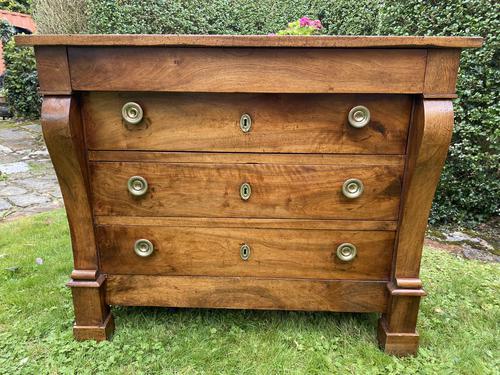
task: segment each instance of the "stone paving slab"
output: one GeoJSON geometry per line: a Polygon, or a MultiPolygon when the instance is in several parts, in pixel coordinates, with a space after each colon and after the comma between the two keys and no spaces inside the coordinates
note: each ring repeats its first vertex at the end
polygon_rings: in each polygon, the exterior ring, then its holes
{"type": "Polygon", "coordinates": [[[36,122],[27,122],[17,123],[13,121],[0,121],[0,220],[54,209],[62,206],[63,202],[56,176],[43,140],[40,123],[36,122]]]}
{"type": "Polygon", "coordinates": [[[0,211],[5,210],[7,210],[11,208],[12,207],[10,203],[7,200],[0,198],[0,211]]]}
{"type": "Polygon", "coordinates": [[[0,164],[0,173],[3,174],[8,175],[17,173],[26,172],[29,170],[29,166],[27,163],[23,162],[12,162],[14,163],[10,163],[0,164]]]}

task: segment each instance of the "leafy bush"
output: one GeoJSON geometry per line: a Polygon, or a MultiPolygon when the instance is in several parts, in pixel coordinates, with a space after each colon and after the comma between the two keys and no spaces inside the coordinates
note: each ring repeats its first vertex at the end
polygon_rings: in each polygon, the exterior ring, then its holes
{"type": "Polygon", "coordinates": [[[432,208],[431,221],[436,223],[459,222],[473,223],[488,220],[491,216],[499,213],[500,193],[500,147],[499,143],[500,129],[500,72],[499,68],[500,56],[499,52],[500,36],[500,2],[493,0],[460,0],[437,2],[421,0],[413,0],[403,3],[399,1],[386,1],[381,15],[379,33],[384,34],[411,35],[480,35],[487,38],[485,44],[481,49],[466,50],[462,52],[457,92],[459,98],[455,102],[455,128],[448,158],[432,208]]]}
{"type": "Polygon", "coordinates": [[[44,34],[79,33],[86,30],[87,20],[86,12],[87,0],[33,0],[33,16],[36,21],[38,32],[44,34]]]}
{"type": "Polygon", "coordinates": [[[0,9],[16,12],[25,13],[29,13],[30,10],[31,0],[0,0],[0,9]]]}
{"type": "MultiPolygon", "coordinates": [[[[357,0],[214,0],[207,2],[192,0],[86,0],[88,22],[82,32],[97,33],[165,33],[210,34],[270,34],[282,29],[291,21],[306,15],[320,20],[323,26],[323,33],[334,35],[479,35],[487,38],[484,48],[463,51],[458,84],[459,99],[455,101],[456,119],[455,130],[449,156],[433,206],[431,221],[435,223],[458,222],[472,224],[486,220],[499,212],[500,192],[499,159],[500,87],[499,55],[500,3],[496,0],[463,0],[445,1],[413,0],[357,0]]],[[[38,0],[34,3],[36,22],[41,25],[53,22],[36,14],[37,5],[50,0],[38,0]]],[[[50,31],[55,32],[67,30],[67,24],[57,25],[57,19],[50,31]]],[[[78,16],[79,9],[68,9],[60,9],[71,13],[65,20],[78,16]]]]}
{"type": "Polygon", "coordinates": [[[276,35],[312,35],[320,33],[323,27],[320,20],[313,20],[308,17],[303,17],[298,20],[288,23],[288,27],[286,29],[278,31],[276,35]]]}
{"type": "Polygon", "coordinates": [[[22,48],[16,47],[12,38],[14,29],[5,21],[0,24],[0,33],[3,45],[3,55],[6,68],[3,83],[3,87],[9,107],[15,117],[36,119],[40,116],[41,98],[38,92],[38,81],[34,54],[32,48],[22,48]]]}

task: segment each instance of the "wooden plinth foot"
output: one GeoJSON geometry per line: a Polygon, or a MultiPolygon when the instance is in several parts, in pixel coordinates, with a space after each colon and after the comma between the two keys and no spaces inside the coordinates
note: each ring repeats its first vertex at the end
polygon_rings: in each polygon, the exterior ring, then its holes
{"type": "Polygon", "coordinates": [[[102,325],[88,326],[74,325],[73,330],[74,338],[79,341],[89,340],[102,341],[110,339],[114,331],[114,321],[111,313],[109,313],[102,325]]]}
{"type": "MultiPolygon", "coordinates": [[[[91,340],[102,341],[110,338],[114,330],[114,323],[110,308],[105,301],[105,277],[99,274],[95,280],[83,280],[73,279],[67,284],[72,290],[75,318],[75,323],[73,329],[75,339],[80,341],[85,340],[91,340]]],[[[80,274],[88,277],[88,272],[81,271],[77,272],[73,271],[72,277],[80,274]]]]}
{"type": "Polygon", "coordinates": [[[387,325],[385,318],[383,317],[379,319],[377,336],[379,345],[384,351],[385,353],[393,355],[402,356],[413,355],[417,353],[419,342],[419,336],[417,332],[413,333],[408,333],[388,332],[387,325]]]}

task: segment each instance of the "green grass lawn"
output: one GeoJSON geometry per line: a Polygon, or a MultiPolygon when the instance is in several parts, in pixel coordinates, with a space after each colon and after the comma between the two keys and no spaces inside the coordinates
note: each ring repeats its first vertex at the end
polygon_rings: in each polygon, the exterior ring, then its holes
{"type": "Polygon", "coordinates": [[[429,296],[424,298],[419,319],[421,346],[418,356],[401,359],[383,354],[377,347],[375,339],[376,314],[348,314],[186,309],[142,308],[113,308],[117,329],[112,342],[75,342],[72,338],[72,305],[69,288],[64,287],[72,268],[69,234],[64,213],[61,210],[0,224],[0,374],[200,374],[468,374],[498,374],[500,365],[499,334],[500,311],[499,292],[500,269],[498,265],[467,261],[437,250],[425,249],[421,276],[429,296]],[[43,265],[36,264],[36,258],[43,258],[43,265]]]}

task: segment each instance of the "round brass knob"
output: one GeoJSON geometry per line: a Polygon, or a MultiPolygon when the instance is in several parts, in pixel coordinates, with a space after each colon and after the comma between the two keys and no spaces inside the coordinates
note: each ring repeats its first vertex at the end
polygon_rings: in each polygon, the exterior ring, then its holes
{"type": "Polygon", "coordinates": [[[143,257],[147,257],[151,255],[153,253],[154,249],[152,242],[146,239],[140,239],[135,242],[134,246],[134,250],[137,255],[143,257]]]}
{"type": "Polygon", "coordinates": [[[245,261],[249,259],[251,251],[250,246],[246,244],[242,244],[240,248],[240,255],[241,259],[245,261]]]}
{"type": "Polygon", "coordinates": [[[342,187],[342,192],[344,196],[350,199],[358,198],[362,194],[364,190],[364,186],[361,180],[352,178],[345,181],[342,187]]]}
{"type": "Polygon", "coordinates": [[[357,250],[356,246],[351,243],[341,243],[337,248],[336,253],[338,258],[343,261],[347,262],[352,260],[356,257],[357,251],[357,250]]]}
{"type": "Polygon", "coordinates": [[[240,129],[245,133],[246,133],[250,132],[252,124],[252,120],[250,116],[250,115],[245,113],[245,114],[242,115],[240,119],[240,129]]]}
{"type": "Polygon", "coordinates": [[[125,104],[124,104],[122,108],[122,116],[125,121],[130,124],[135,125],[141,122],[143,118],[143,110],[141,106],[137,103],[135,102],[129,102],[125,104]]]}
{"type": "Polygon", "coordinates": [[[241,199],[246,200],[247,200],[250,198],[252,191],[251,187],[249,183],[243,183],[240,187],[240,195],[241,199]]]}
{"type": "Polygon", "coordinates": [[[148,184],[145,178],[144,178],[140,176],[133,176],[129,178],[128,183],[128,189],[131,194],[138,197],[141,196],[145,195],[148,189],[148,184]]]}
{"type": "Polygon", "coordinates": [[[370,121],[370,111],[364,106],[359,105],[351,109],[348,116],[348,120],[350,125],[356,128],[362,128],[367,125],[370,121]]]}

